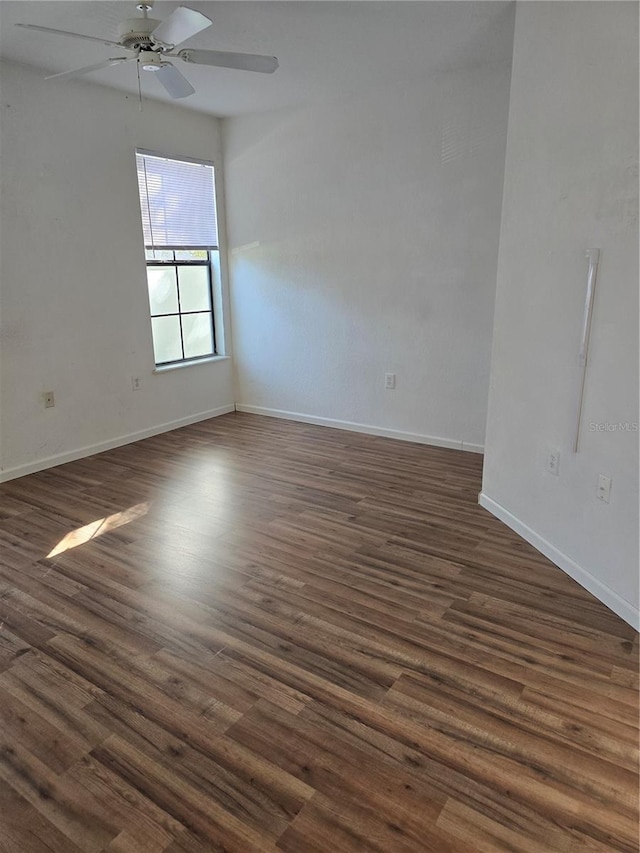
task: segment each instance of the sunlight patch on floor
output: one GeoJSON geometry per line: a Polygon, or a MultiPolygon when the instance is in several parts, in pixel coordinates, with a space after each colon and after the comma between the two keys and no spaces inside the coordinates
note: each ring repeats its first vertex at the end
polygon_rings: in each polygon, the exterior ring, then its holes
{"type": "Polygon", "coordinates": [[[120,512],[100,519],[70,532],[64,536],[54,548],[47,554],[47,558],[52,558],[66,551],[77,547],[93,539],[146,515],[151,505],[147,502],[143,502],[120,512]]]}

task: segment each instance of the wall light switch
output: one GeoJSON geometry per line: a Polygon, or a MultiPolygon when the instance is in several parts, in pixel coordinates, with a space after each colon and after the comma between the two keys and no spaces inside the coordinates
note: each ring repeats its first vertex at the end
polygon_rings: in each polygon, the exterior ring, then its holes
{"type": "Polygon", "coordinates": [[[396,377],[395,373],[385,373],[384,381],[384,385],[385,389],[390,390],[395,389],[396,385],[396,377]]]}

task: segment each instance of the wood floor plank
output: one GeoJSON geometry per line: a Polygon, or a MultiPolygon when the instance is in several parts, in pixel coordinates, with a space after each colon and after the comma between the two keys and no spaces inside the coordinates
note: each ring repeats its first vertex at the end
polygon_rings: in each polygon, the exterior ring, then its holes
{"type": "Polygon", "coordinates": [[[244,853],[247,849],[260,851],[273,849],[274,841],[266,829],[255,829],[245,815],[243,820],[213,798],[210,786],[197,787],[192,781],[183,779],[181,775],[163,772],[163,767],[117,735],[113,735],[92,753],[93,757],[151,799],[173,817],[205,839],[210,839],[230,853],[244,853]]]}
{"type": "MultiPolygon", "coordinates": [[[[369,815],[362,822],[368,825],[368,835],[362,839],[363,849],[367,849],[374,838],[387,849],[391,839],[399,850],[415,850],[430,842],[435,822],[443,804],[442,795],[424,780],[413,780],[413,784],[408,784],[401,768],[385,767],[382,773],[370,759],[369,755],[337,737],[329,737],[325,727],[302,721],[262,700],[231,729],[228,734],[272,760],[276,759],[295,776],[304,780],[316,790],[343,805],[349,804],[351,812],[369,815]]],[[[322,832],[316,842],[323,838],[326,850],[332,846],[322,832]]],[[[313,806],[304,807],[295,823],[313,806]]],[[[317,794],[310,803],[317,804],[317,794]]]]}
{"type": "Polygon", "coordinates": [[[63,732],[40,715],[14,695],[0,687],[0,726],[3,730],[4,736],[8,742],[22,744],[52,770],[56,773],[62,773],[86,754],[86,746],[82,739],[71,732],[63,732]]]}
{"type": "Polygon", "coordinates": [[[5,853],[305,853],[638,853],[638,634],[478,504],[483,458],[472,454],[234,412],[0,485],[0,852],[5,853]]]}
{"type": "Polygon", "coordinates": [[[415,829],[402,813],[392,818],[383,816],[369,803],[340,799],[316,794],[310,804],[306,806],[279,840],[278,848],[289,853],[297,853],[303,850],[307,853],[324,853],[328,850],[336,850],[353,853],[385,853],[392,850],[398,853],[422,853],[426,850],[436,850],[440,853],[475,853],[472,845],[454,841],[433,827],[415,829]]]}
{"type": "Polygon", "coordinates": [[[77,796],[77,791],[66,786],[63,777],[57,775],[19,743],[11,740],[0,731],[0,777],[25,799],[47,820],[81,849],[93,853],[98,853],[118,834],[119,829],[110,816],[106,818],[95,802],[88,804],[77,796]]]}
{"type": "Polygon", "coordinates": [[[224,652],[200,656],[191,662],[164,650],[155,657],[164,662],[182,677],[206,689],[220,701],[237,710],[241,714],[249,710],[261,697],[291,713],[296,714],[310,702],[310,698],[305,694],[289,687],[278,680],[227,657],[224,652]]]}
{"type": "Polygon", "coordinates": [[[0,672],[14,664],[19,657],[29,652],[31,647],[27,642],[11,632],[10,630],[4,629],[0,634],[0,672]]]}
{"type": "Polygon", "coordinates": [[[3,853],[82,853],[82,848],[73,843],[71,839],[44,817],[7,783],[0,779],[0,813],[2,820],[0,827],[0,848],[3,853]]]}
{"type": "Polygon", "coordinates": [[[624,769],[601,754],[569,747],[563,740],[561,734],[544,731],[535,717],[527,712],[526,704],[518,701],[500,706],[497,702],[482,701],[481,706],[474,698],[436,689],[411,675],[403,675],[385,698],[383,704],[404,703],[404,696],[416,701],[407,707],[416,708],[418,703],[430,726],[443,730],[459,732],[467,741],[498,752],[508,743],[509,758],[524,763],[534,763],[537,771],[593,796],[614,800],[622,807],[626,806],[632,817],[637,803],[636,779],[633,770],[624,769]]]}
{"type": "MultiPolygon", "coordinates": [[[[132,745],[145,760],[157,766],[160,775],[179,779],[185,790],[193,788],[197,794],[205,794],[213,809],[222,810],[252,826],[257,830],[261,829],[276,838],[311,796],[311,790],[303,783],[297,783],[297,791],[303,795],[293,798],[289,792],[278,789],[278,772],[274,770],[274,779],[271,785],[244,773],[241,768],[229,768],[197,748],[189,745],[161,726],[149,720],[126,704],[112,699],[102,699],[91,708],[97,719],[106,723],[111,717],[113,730],[123,740],[132,745]]],[[[92,755],[100,757],[104,753],[98,747],[92,755]]]]}
{"type": "MultiPolygon", "coordinates": [[[[447,803],[438,818],[437,825],[446,833],[465,841],[478,853],[542,853],[546,853],[551,849],[564,852],[570,850],[574,841],[558,831],[552,831],[542,840],[528,838],[521,833],[456,800],[451,799],[447,803]]],[[[610,848],[599,845],[591,849],[604,853],[610,848]]]]}
{"type": "MultiPolygon", "coordinates": [[[[420,749],[418,744],[413,745],[362,721],[353,715],[335,709],[323,703],[313,702],[301,712],[301,716],[314,722],[321,720],[333,736],[334,730],[339,737],[370,753],[381,767],[390,764],[402,767],[409,785],[413,785],[414,779],[428,778],[447,800],[441,816],[451,802],[464,804],[475,814],[482,816],[502,827],[511,828],[525,845],[532,838],[546,850],[557,850],[559,838],[568,843],[570,837],[566,830],[558,827],[557,823],[547,815],[510,796],[505,796],[502,790],[479,777],[475,779],[460,769],[435,759],[420,749]]],[[[479,833],[481,821],[477,821],[479,833]]]]}

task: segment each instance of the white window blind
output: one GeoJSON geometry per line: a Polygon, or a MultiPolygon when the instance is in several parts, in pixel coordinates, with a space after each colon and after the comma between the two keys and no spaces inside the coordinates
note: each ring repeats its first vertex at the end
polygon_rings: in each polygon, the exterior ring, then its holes
{"type": "Polygon", "coordinates": [[[193,161],[172,159],[137,150],[136,155],[140,202],[145,246],[149,248],[170,249],[218,249],[218,242],[215,199],[215,184],[214,169],[212,165],[193,161]]]}

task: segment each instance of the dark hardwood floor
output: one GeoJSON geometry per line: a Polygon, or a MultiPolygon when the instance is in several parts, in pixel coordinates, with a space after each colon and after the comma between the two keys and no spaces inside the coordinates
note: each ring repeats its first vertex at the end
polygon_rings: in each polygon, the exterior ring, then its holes
{"type": "Polygon", "coordinates": [[[208,851],[316,853],[491,851],[638,851],[638,639],[634,631],[478,505],[481,456],[235,413],[0,485],[0,852],[5,853],[204,853],[208,851]]]}

